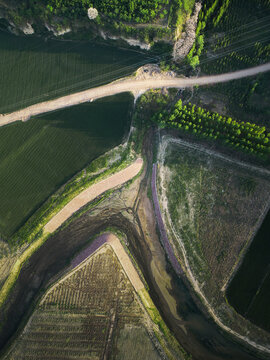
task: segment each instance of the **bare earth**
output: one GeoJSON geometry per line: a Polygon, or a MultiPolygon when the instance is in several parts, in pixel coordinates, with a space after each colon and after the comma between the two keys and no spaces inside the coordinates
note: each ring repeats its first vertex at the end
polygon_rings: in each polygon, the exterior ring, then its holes
{"type": "Polygon", "coordinates": [[[269,71],[270,69],[270,62],[259,66],[234,72],[212,76],[206,76],[195,78],[176,78],[168,77],[168,79],[150,79],[146,80],[128,79],[105,85],[69,95],[61,97],[57,99],[39,103],[28,107],[24,109],[0,116],[0,126],[20,120],[25,121],[36,115],[53,111],[63,108],[68,107],[82,103],[92,101],[104,97],[113,95],[124,92],[137,91],[145,91],[149,89],[167,87],[178,88],[191,87],[195,85],[204,85],[229,81],[255,75],[259,73],[269,71]]]}
{"type": "Polygon", "coordinates": [[[135,162],[126,168],[91,186],[79,194],[73,199],[61,210],[44,226],[44,233],[52,233],[58,228],[71,216],[77,211],[91,201],[101,194],[110,189],[118,186],[123,184],[131,179],[137,175],[141,169],[143,164],[143,160],[139,157],[135,162]]]}
{"type": "Polygon", "coordinates": [[[107,235],[107,242],[113,249],[127,276],[132,284],[134,288],[137,292],[143,289],[144,289],[144,285],[141,280],[136,270],[127,254],[124,249],[120,241],[114,234],[110,233],[108,234],[107,235]]]}

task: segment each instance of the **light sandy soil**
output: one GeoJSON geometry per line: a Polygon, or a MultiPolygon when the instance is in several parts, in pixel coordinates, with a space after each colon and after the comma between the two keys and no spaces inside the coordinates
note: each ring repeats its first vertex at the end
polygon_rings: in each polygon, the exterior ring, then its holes
{"type": "Polygon", "coordinates": [[[144,285],[141,280],[139,276],[130,259],[124,249],[119,239],[113,234],[109,233],[108,235],[107,233],[107,242],[113,249],[127,276],[132,284],[134,288],[137,292],[143,289],[144,289],[144,285]]]}
{"type": "Polygon", "coordinates": [[[173,57],[175,61],[177,61],[183,59],[188,53],[192,47],[195,40],[196,34],[196,29],[198,20],[198,16],[202,6],[200,2],[195,3],[195,9],[194,14],[190,17],[192,18],[188,19],[185,25],[185,32],[181,33],[177,30],[178,35],[182,34],[181,35],[181,38],[177,41],[175,42],[173,50],[173,57]]]}
{"type": "Polygon", "coordinates": [[[143,160],[139,157],[135,162],[126,168],[91,186],[87,189],[82,192],[73,199],[61,210],[44,226],[44,233],[52,233],[58,228],[71,216],[77,211],[91,201],[106,191],[110,189],[118,186],[123,184],[131,179],[137,175],[141,169],[143,164],[143,160]]]}
{"type": "Polygon", "coordinates": [[[53,111],[63,108],[68,107],[82,103],[92,101],[100,98],[117,94],[124,92],[138,91],[165,87],[178,88],[191,87],[195,85],[204,85],[230,81],[233,80],[255,75],[262,72],[270,71],[270,62],[259,66],[230,73],[211,76],[206,76],[195,78],[174,78],[170,77],[166,79],[155,78],[146,80],[139,80],[135,78],[116,82],[69,95],[61,97],[57,99],[39,103],[28,107],[27,108],[4,115],[0,115],[0,126],[2,126],[20,120],[25,121],[36,115],[53,111]]]}

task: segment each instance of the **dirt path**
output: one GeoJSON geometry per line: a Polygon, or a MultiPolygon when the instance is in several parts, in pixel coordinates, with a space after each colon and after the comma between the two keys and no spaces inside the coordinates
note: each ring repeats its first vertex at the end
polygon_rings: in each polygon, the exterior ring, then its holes
{"type": "Polygon", "coordinates": [[[58,228],[71,216],[77,211],[91,201],[106,191],[110,189],[118,186],[123,184],[137,175],[141,169],[143,164],[143,160],[139,157],[135,162],[126,168],[91,186],[79,194],[73,199],[61,210],[44,226],[44,233],[52,233],[58,228]]]}
{"type": "Polygon", "coordinates": [[[130,259],[124,249],[120,241],[114,234],[110,233],[108,234],[107,235],[107,242],[113,249],[127,276],[132,284],[134,288],[137,292],[143,289],[144,289],[144,285],[141,280],[139,276],[130,259]]]}
{"type": "Polygon", "coordinates": [[[124,80],[76,93],[33,105],[21,110],[10,113],[11,114],[0,115],[0,126],[2,126],[19,120],[24,121],[36,115],[53,111],[63,108],[68,107],[82,103],[92,101],[104,97],[126,92],[135,91],[145,91],[149,89],[167,87],[178,88],[191,87],[195,85],[204,85],[230,81],[233,80],[255,75],[262,72],[270,71],[270,63],[230,73],[211,76],[207,76],[195,78],[189,78],[147,79],[148,80],[128,79],[124,80]]]}

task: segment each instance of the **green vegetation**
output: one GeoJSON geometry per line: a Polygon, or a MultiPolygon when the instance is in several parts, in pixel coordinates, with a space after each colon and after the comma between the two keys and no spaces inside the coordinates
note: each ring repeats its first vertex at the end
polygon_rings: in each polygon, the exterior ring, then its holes
{"type": "Polygon", "coordinates": [[[176,22],[171,19],[183,16],[183,12],[187,14],[191,12],[194,6],[195,0],[157,0],[153,1],[149,0],[42,0],[38,3],[34,0],[29,0],[28,2],[22,1],[19,5],[19,12],[17,16],[17,21],[19,24],[21,16],[33,17],[37,15],[41,15],[48,18],[52,15],[60,16],[69,19],[75,19],[86,18],[88,8],[93,7],[97,9],[102,20],[108,18],[114,20],[120,20],[128,23],[132,22],[139,23],[145,23],[160,20],[164,20],[169,16],[169,24],[173,24],[176,22]]]}
{"type": "MultiPolygon", "coordinates": [[[[164,199],[168,200],[168,213],[163,208],[167,221],[167,228],[176,247],[181,260],[184,264],[182,249],[179,245],[180,241],[184,247],[189,264],[194,276],[201,286],[203,292],[211,304],[221,308],[225,302],[224,294],[221,290],[228,279],[234,266],[245,251],[253,232],[256,230],[262,212],[268,204],[270,187],[269,178],[265,178],[256,174],[256,170],[249,170],[222,160],[206,152],[193,149],[190,143],[169,144],[165,153],[164,168],[161,164],[159,187],[162,197],[160,203],[165,203],[164,199]]],[[[264,258],[266,264],[268,252],[261,251],[262,246],[255,253],[251,252],[251,257],[264,258]]],[[[256,271],[253,267],[250,271],[256,278],[256,271]]],[[[236,291],[236,297],[240,294],[236,291]]],[[[258,278],[262,279],[259,274],[258,278]]]]}
{"type": "Polygon", "coordinates": [[[239,313],[246,317],[257,325],[269,331],[270,329],[270,310],[268,304],[269,304],[270,290],[270,273],[269,258],[270,244],[269,240],[270,224],[270,212],[269,210],[263,222],[263,223],[250,246],[239,269],[230,284],[227,290],[227,294],[229,302],[239,313]]]}
{"type": "MultiPolygon", "coordinates": [[[[94,159],[110,149],[120,143],[127,128],[127,121],[132,104],[132,97],[128,94],[103,99],[90,104],[81,105],[36,118],[24,123],[20,123],[5,127],[0,129],[0,195],[1,199],[0,210],[0,233],[7,238],[11,236],[47,198],[76,173],[94,159]]],[[[68,194],[89,181],[89,174],[93,179],[93,173],[101,168],[107,168],[106,158],[102,158],[92,164],[78,175],[76,181],[66,184],[64,190],[68,194]]],[[[13,242],[31,241],[27,237],[28,231],[24,234],[19,235],[13,242]]],[[[47,205],[57,204],[59,200],[55,195],[47,205]]]]}
{"type": "MultiPolygon", "coordinates": [[[[19,27],[23,25],[28,21],[34,23],[35,28],[39,33],[44,30],[42,25],[46,23],[52,26],[57,32],[67,28],[77,29],[79,25],[86,37],[100,35],[100,29],[109,34],[118,36],[131,37],[138,39],[152,45],[157,39],[162,40],[174,40],[176,30],[178,37],[186,20],[193,10],[195,0],[121,0],[41,0],[39,3],[34,0],[21,0],[16,6],[8,11],[8,18],[19,27]],[[87,16],[87,11],[89,7],[93,7],[97,9],[99,14],[96,19],[90,21],[87,16]]],[[[73,33],[70,37],[75,37],[73,33]]]]}
{"type": "Polygon", "coordinates": [[[1,308],[7,299],[8,296],[10,292],[15,284],[20,273],[22,267],[27,261],[34,253],[34,252],[38,250],[46,240],[48,238],[48,234],[45,234],[40,237],[27,248],[17,260],[4,284],[1,288],[0,293],[0,308],[1,308]]]}
{"type": "Polygon", "coordinates": [[[179,28],[179,30],[182,30],[182,27],[185,21],[187,16],[192,12],[195,2],[195,0],[171,0],[170,3],[170,8],[168,20],[168,25],[174,28],[179,28]]]}
{"type": "Polygon", "coordinates": [[[217,56],[224,51],[226,56],[216,60],[210,65],[206,65],[202,68],[211,73],[223,72],[255,65],[269,60],[270,56],[269,45],[270,43],[267,29],[268,19],[270,12],[270,8],[261,2],[257,5],[251,0],[244,0],[230,1],[226,0],[220,8],[218,13],[213,20],[212,29],[209,25],[209,34],[211,34],[212,40],[208,47],[207,51],[217,56]]]}
{"type": "MultiPolygon", "coordinates": [[[[203,73],[210,74],[224,73],[258,65],[270,61],[269,21],[270,9],[269,0],[261,0],[257,1],[249,0],[207,0],[204,4],[202,10],[199,15],[199,20],[196,32],[196,40],[187,58],[189,63],[194,56],[199,55],[200,68],[203,73]],[[199,40],[202,35],[204,44],[199,40]]],[[[270,75],[268,73],[251,78],[236,80],[228,83],[213,85],[213,93],[218,93],[222,94],[226,103],[226,107],[230,110],[230,114],[244,121],[256,121],[257,124],[267,125],[270,113],[269,93],[270,89],[269,87],[270,75]]],[[[194,65],[198,64],[197,60],[194,65]]]]}
{"type": "MultiPolygon", "coordinates": [[[[42,300],[38,303],[25,332],[19,335],[10,351],[7,355],[7,359],[23,359],[27,357],[33,357],[37,360],[61,358],[70,359],[101,359],[107,347],[111,324],[114,328],[114,339],[117,343],[120,330],[124,328],[126,323],[129,327],[136,326],[144,328],[144,314],[134,294],[134,290],[129,280],[123,271],[116,255],[109,246],[105,246],[101,251],[93,256],[73,270],[48,290],[42,300]],[[111,268],[115,269],[112,274],[111,268]]],[[[139,346],[134,338],[133,351],[139,346]]],[[[111,352],[114,353],[114,342],[111,342],[111,352]]],[[[152,347],[153,353],[157,351],[152,347]]]]}
{"type": "Polygon", "coordinates": [[[142,359],[155,360],[159,360],[161,359],[152,342],[147,333],[145,328],[136,326],[132,327],[127,326],[120,331],[119,337],[117,341],[117,354],[115,360],[127,360],[125,359],[134,360],[142,359]],[[137,344],[136,349],[134,344],[137,344]]]}
{"type": "Polygon", "coordinates": [[[131,75],[140,65],[154,61],[147,56],[141,53],[98,44],[93,42],[63,41],[42,38],[40,37],[21,37],[0,31],[0,50],[1,54],[0,71],[1,80],[0,95],[0,113],[10,112],[36,103],[104,84],[115,80],[124,76],[131,75]]]}
{"type": "Polygon", "coordinates": [[[162,111],[154,115],[152,120],[156,122],[162,127],[170,127],[194,133],[196,135],[198,135],[212,139],[219,139],[223,142],[234,147],[253,154],[263,156],[265,159],[269,159],[270,147],[270,131],[263,126],[259,126],[248,122],[240,122],[230,117],[221,116],[217,113],[212,113],[189,103],[188,105],[183,105],[181,100],[179,100],[171,111],[162,111]]]}
{"type": "Polygon", "coordinates": [[[179,344],[169,329],[166,325],[159,312],[152,300],[147,290],[142,288],[138,293],[143,304],[146,309],[152,320],[158,327],[159,331],[155,330],[154,329],[155,335],[162,346],[169,360],[175,359],[175,355],[173,354],[175,352],[186,360],[190,360],[191,358],[179,344]],[[167,346],[166,341],[170,346],[172,350],[173,348],[173,352],[167,346]]]}
{"type": "MultiPolygon", "coordinates": [[[[202,55],[201,63],[203,72],[212,73],[224,72],[255,65],[269,60],[269,39],[267,29],[267,17],[270,13],[269,3],[267,0],[255,2],[252,0],[206,0],[200,13],[196,31],[196,39],[194,44],[187,57],[187,62],[190,63],[193,57],[197,55],[199,57],[202,55]],[[204,36],[207,35],[205,52],[204,50],[204,36]]],[[[196,65],[200,64],[197,60],[196,65]]]]}
{"type": "Polygon", "coordinates": [[[113,19],[119,19],[128,22],[134,21],[140,23],[150,22],[158,17],[162,19],[167,15],[166,7],[169,3],[169,0],[158,0],[154,1],[148,0],[126,0],[122,1],[118,0],[43,0],[44,3],[49,11],[55,15],[64,16],[70,18],[86,16],[88,7],[94,7],[103,15],[113,19]]]}

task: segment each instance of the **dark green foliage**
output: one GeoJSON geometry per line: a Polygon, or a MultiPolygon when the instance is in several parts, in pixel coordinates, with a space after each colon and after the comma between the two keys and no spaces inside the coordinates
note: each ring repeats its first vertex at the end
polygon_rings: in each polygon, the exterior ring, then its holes
{"type": "Polygon", "coordinates": [[[270,310],[269,306],[270,286],[269,258],[270,244],[269,240],[270,222],[270,212],[269,210],[263,222],[263,223],[252,242],[239,269],[230,284],[227,290],[227,296],[230,303],[239,313],[248,318],[252,322],[268,331],[270,330],[270,310]]]}
{"type": "Polygon", "coordinates": [[[270,15],[269,8],[266,1],[240,0],[235,1],[223,0],[221,5],[207,23],[208,34],[211,38],[211,42],[209,42],[207,50],[211,52],[211,55],[217,58],[215,61],[207,62],[203,67],[203,71],[209,73],[225,72],[256,65],[269,61],[270,57],[268,16],[270,15]]]}
{"type": "Polygon", "coordinates": [[[121,0],[123,1],[115,0],[43,0],[44,5],[45,4],[48,11],[53,14],[62,16],[66,16],[70,18],[86,16],[87,9],[90,7],[95,7],[101,14],[113,19],[119,19],[123,21],[141,23],[152,21],[158,17],[163,18],[166,16],[167,12],[166,7],[169,3],[169,0],[158,0],[154,1],[150,0],[121,0]]]}
{"type": "MultiPolygon", "coordinates": [[[[210,17],[205,18],[209,11],[210,0],[203,6],[204,20],[206,21],[205,44],[204,49],[200,57],[200,67],[203,73],[208,74],[224,73],[258,65],[270,61],[269,18],[270,12],[270,8],[268,0],[239,0],[229,1],[215,0],[222,6],[217,6],[212,12],[210,17]]],[[[230,108],[230,112],[236,117],[246,121],[256,121],[256,123],[268,125],[270,110],[269,94],[270,90],[269,84],[270,74],[266,73],[252,78],[243,79],[222,84],[218,84],[213,87],[213,92],[218,92],[223,94],[227,102],[226,107],[230,108]]],[[[196,54],[195,45],[191,56],[196,54]]]]}
{"type": "Polygon", "coordinates": [[[229,117],[222,116],[217,113],[212,113],[194,105],[189,104],[183,106],[181,100],[178,100],[171,112],[164,111],[157,113],[152,119],[162,127],[170,127],[194,133],[194,134],[214,139],[219,139],[227,144],[253,154],[268,157],[270,152],[270,132],[263,126],[259,126],[248,122],[238,121],[229,117]]]}
{"type": "MultiPolygon", "coordinates": [[[[7,238],[24,223],[41,204],[64,183],[91,161],[121,142],[127,123],[132,99],[129,94],[123,94],[107,98],[88,104],[80,105],[69,109],[65,109],[54,113],[40,116],[25,123],[20,123],[0,129],[0,196],[1,200],[0,207],[0,235],[7,238]]],[[[81,182],[87,181],[86,172],[81,172],[81,182]]],[[[71,183],[65,186],[65,190],[78,184],[71,183]]],[[[96,171],[90,164],[89,171],[96,171]]],[[[106,164],[94,164],[101,167],[106,164]]],[[[54,196],[50,201],[57,201],[54,196]]]]}

